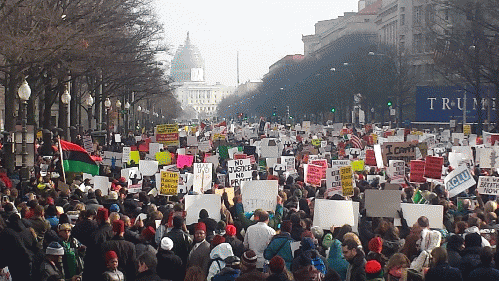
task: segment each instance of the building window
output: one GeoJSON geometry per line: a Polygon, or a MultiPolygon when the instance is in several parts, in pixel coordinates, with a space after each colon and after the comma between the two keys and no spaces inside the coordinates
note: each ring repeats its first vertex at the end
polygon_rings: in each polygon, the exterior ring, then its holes
{"type": "Polygon", "coordinates": [[[371,20],[367,19],[364,19],[364,22],[369,22],[371,20]]]}
{"type": "Polygon", "coordinates": [[[416,25],[416,23],[420,24],[422,19],[422,6],[415,6],[413,11],[414,15],[414,20],[413,20],[416,25]]]}
{"type": "Polygon", "coordinates": [[[435,19],[435,6],[431,4],[427,4],[425,10],[425,21],[427,26],[429,26],[433,24],[435,19]]]}
{"type": "Polygon", "coordinates": [[[401,24],[400,22],[401,27],[402,26],[405,25],[405,14],[401,14],[400,19],[401,24]]]}
{"type": "Polygon", "coordinates": [[[445,9],[444,12],[444,18],[445,20],[449,20],[449,9],[445,9]]]}
{"type": "Polygon", "coordinates": [[[416,53],[421,53],[423,49],[422,34],[414,34],[413,43],[413,51],[416,53]]]}

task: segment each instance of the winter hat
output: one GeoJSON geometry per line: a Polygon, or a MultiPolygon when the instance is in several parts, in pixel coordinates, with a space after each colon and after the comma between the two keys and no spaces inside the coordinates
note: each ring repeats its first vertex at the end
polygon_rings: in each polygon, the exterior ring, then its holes
{"type": "Polygon", "coordinates": [[[51,197],[49,197],[45,200],[47,201],[47,205],[54,205],[54,199],[51,197]]]}
{"type": "Polygon", "coordinates": [[[369,241],[368,246],[369,251],[377,253],[381,253],[382,251],[383,242],[381,238],[380,237],[376,237],[374,238],[373,238],[369,241]]]}
{"type": "Polygon", "coordinates": [[[155,237],[155,233],[156,233],[153,227],[152,226],[148,226],[148,227],[144,229],[141,233],[141,234],[144,238],[146,241],[151,240],[155,237]]]}
{"type": "Polygon", "coordinates": [[[163,239],[162,237],[161,244],[161,249],[166,250],[170,250],[172,249],[174,245],[172,240],[168,237],[164,237],[163,239]]]}
{"type": "Polygon", "coordinates": [[[315,247],[314,240],[312,238],[308,237],[303,237],[301,241],[301,247],[303,251],[314,249],[315,249],[315,247]]]}
{"type": "Polygon", "coordinates": [[[109,194],[108,198],[111,200],[117,200],[118,198],[118,193],[115,191],[110,191],[109,194]]]}
{"type": "Polygon", "coordinates": [[[280,256],[276,255],[270,260],[269,267],[272,273],[280,273],[284,270],[285,264],[285,263],[284,259],[280,256]]]}
{"type": "Polygon", "coordinates": [[[124,231],[124,221],[120,220],[117,220],[112,223],[112,228],[113,232],[119,233],[123,233],[124,231]]]}
{"type": "Polygon", "coordinates": [[[323,237],[324,233],[324,232],[321,227],[316,226],[312,226],[311,229],[311,231],[314,237],[319,240],[323,237]]]}
{"type": "Polygon", "coordinates": [[[101,221],[105,221],[108,220],[109,212],[106,208],[99,208],[97,212],[97,219],[101,221]]]}
{"type": "Polygon", "coordinates": [[[60,224],[58,227],[58,231],[69,230],[71,230],[72,226],[71,228],[71,224],[67,223],[62,223],[64,224],[60,224]]]}
{"type": "Polygon", "coordinates": [[[106,263],[110,261],[112,259],[118,259],[117,253],[114,251],[109,251],[105,253],[105,257],[106,263]]]}
{"type": "Polygon", "coordinates": [[[64,255],[64,249],[59,243],[55,242],[51,242],[48,246],[46,250],[46,255],[49,255],[60,256],[64,255]]]}
{"type": "Polygon", "coordinates": [[[120,207],[116,204],[112,204],[109,209],[111,212],[120,212],[120,207]]]}
{"type": "Polygon", "coordinates": [[[226,266],[230,266],[230,267],[239,265],[240,263],[240,259],[236,256],[230,256],[228,257],[224,260],[224,261],[226,265],[226,266]]]}
{"type": "Polygon", "coordinates": [[[214,247],[215,247],[220,244],[225,242],[225,238],[224,237],[220,235],[216,235],[216,237],[215,235],[211,242],[211,246],[214,247]]]}
{"type": "Polygon", "coordinates": [[[242,256],[242,263],[247,266],[250,267],[256,267],[257,259],[257,257],[254,251],[253,250],[249,250],[245,252],[244,253],[242,256]]]}
{"type": "Polygon", "coordinates": [[[384,276],[383,275],[383,273],[381,265],[378,261],[374,260],[369,260],[365,265],[365,270],[367,279],[371,279],[384,276]]]}
{"type": "Polygon", "coordinates": [[[465,244],[466,248],[474,247],[478,247],[481,246],[482,240],[480,235],[476,233],[468,233],[465,237],[465,244]]]}
{"type": "Polygon", "coordinates": [[[230,224],[226,226],[226,234],[229,236],[235,236],[237,231],[235,226],[230,224]]]}
{"type": "Polygon", "coordinates": [[[198,223],[197,223],[195,227],[195,231],[202,230],[206,232],[207,231],[205,223],[201,222],[200,222],[198,223]]]}

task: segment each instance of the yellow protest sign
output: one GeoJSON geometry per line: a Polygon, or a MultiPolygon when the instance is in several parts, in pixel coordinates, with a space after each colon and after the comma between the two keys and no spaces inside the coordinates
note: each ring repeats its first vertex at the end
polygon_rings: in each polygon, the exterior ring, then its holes
{"type": "Polygon", "coordinates": [[[321,145],[321,143],[322,139],[312,139],[311,143],[312,143],[313,146],[317,146],[316,147],[321,145]]]}
{"type": "Polygon", "coordinates": [[[343,166],[345,167],[340,167],[340,174],[343,196],[353,196],[353,184],[352,171],[352,167],[350,166],[343,166]]]}
{"type": "Polygon", "coordinates": [[[351,162],[352,170],[355,171],[364,171],[364,160],[356,160],[358,161],[353,161],[351,162]]]}
{"type": "Polygon", "coordinates": [[[212,141],[219,141],[224,140],[226,139],[226,135],[224,134],[213,134],[212,139],[212,141]]]}
{"type": "Polygon", "coordinates": [[[176,124],[162,124],[164,125],[160,125],[156,126],[155,130],[156,142],[164,144],[166,146],[178,146],[179,144],[179,140],[178,125],[176,124]]]}
{"type": "Polygon", "coordinates": [[[470,135],[471,133],[471,125],[469,124],[464,124],[463,127],[463,131],[464,135],[470,135]]]}
{"type": "Polygon", "coordinates": [[[140,152],[138,151],[130,151],[130,157],[128,163],[129,164],[131,164],[132,159],[136,165],[137,164],[138,164],[140,160],[140,152]]]}
{"type": "Polygon", "coordinates": [[[160,162],[157,164],[162,165],[170,165],[172,161],[171,153],[168,151],[165,151],[161,152],[156,152],[155,157],[156,161],[160,162]]]}
{"type": "Polygon", "coordinates": [[[378,135],[374,134],[371,134],[371,135],[373,139],[373,144],[377,144],[378,135]]]}
{"type": "Polygon", "coordinates": [[[233,199],[235,195],[233,186],[232,188],[216,189],[215,190],[215,194],[223,195],[225,189],[226,194],[227,192],[228,200],[230,205],[234,205],[233,199]]]}
{"type": "Polygon", "coordinates": [[[179,173],[175,172],[161,171],[161,177],[160,194],[163,195],[177,195],[178,191],[177,192],[178,187],[179,173]]]}

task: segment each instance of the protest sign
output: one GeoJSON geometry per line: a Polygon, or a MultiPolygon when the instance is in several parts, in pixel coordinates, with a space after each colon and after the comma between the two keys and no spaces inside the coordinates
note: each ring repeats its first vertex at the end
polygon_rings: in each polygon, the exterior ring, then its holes
{"type": "Polygon", "coordinates": [[[424,177],[425,161],[417,160],[413,160],[409,163],[411,163],[410,182],[423,183],[427,182],[426,181],[424,177]]]}
{"type": "Polygon", "coordinates": [[[332,167],[338,167],[349,166],[351,165],[351,161],[349,160],[334,160],[330,161],[332,162],[332,167]]]}
{"type": "MultiPolygon", "coordinates": [[[[389,160],[402,160],[407,163],[411,160],[416,160],[416,150],[417,144],[410,142],[400,142],[396,143],[390,142],[386,142],[381,146],[382,150],[382,154],[383,160],[384,165],[387,165],[389,160]]],[[[376,150],[376,145],[375,148],[376,150]]]]}
{"type": "Polygon", "coordinates": [[[102,195],[108,195],[111,187],[111,182],[109,181],[109,177],[103,176],[94,176],[93,179],[93,183],[94,189],[99,189],[102,191],[102,195]]]}
{"type": "Polygon", "coordinates": [[[326,178],[326,169],[328,168],[328,164],[326,159],[317,159],[312,161],[311,164],[320,166],[322,167],[321,174],[321,180],[325,180],[326,178]]]}
{"type": "Polygon", "coordinates": [[[129,147],[123,147],[122,156],[122,163],[129,163],[130,161],[130,156],[131,148],[129,147]]]}
{"type": "Polygon", "coordinates": [[[241,186],[241,182],[246,181],[252,181],[252,169],[250,159],[241,159],[239,160],[231,160],[227,161],[228,170],[230,186],[233,187],[237,187],[241,186]]]}
{"type": "Polygon", "coordinates": [[[163,148],[163,144],[152,142],[150,143],[149,144],[149,154],[154,155],[158,152],[160,152],[163,148]]]}
{"type": "Polygon", "coordinates": [[[92,137],[90,136],[84,136],[82,137],[84,149],[90,154],[94,152],[92,137]]]}
{"type": "Polygon", "coordinates": [[[358,161],[353,161],[351,162],[352,170],[355,171],[364,171],[364,160],[356,160],[358,161]]]}
{"type": "Polygon", "coordinates": [[[143,175],[141,171],[138,168],[134,167],[130,169],[126,169],[128,170],[128,175],[127,180],[128,178],[128,184],[127,189],[128,187],[128,193],[132,194],[135,193],[142,191],[143,175]]]}
{"type": "Polygon", "coordinates": [[[207,163],[212,163],[214,165],[215,169],[219,166],[219,160],[217,155],[213,155],[211,156],[205,157],[204,162],[207,163]]]}
{"type": "Polygon", "coordinates": [[[279,151],[278,146],[260,146],[260,157],[263,158],[275,158],[279,157],[279,151]]]}
{"type": "Polygon", "coordinates": [[[194,163],[194,172],[193,191],[194,191],[198,193],[203,193],[207,190],[211,189],[212,177],[212,170],[213,164],[211,163],[194,163]]]}
{"type": "Polygon", "coordinates": [[[381,145],[377,144],[378,145],[374,145],[374,149],[377,166],[377,168],[381,169],[382,168],[384,167],[383,159],[383,155],[381,145]]]}
{"type": "Polygon", "coordinates": [[[177,155],[177,167],[183,169],[181,168],[187,167],[191,167],[193,163],[194,157],[191,155],[177,155]]]}
{"type": "Polygon", "coordinates": [[[198,146],[198,141],[196,136],[187,136],[187,146],[198,146]]]}
{"type": "Polygon", "coordinates": [[[172,162],[172,157],[170,152],[168,151],[164,151],[162,152],[157,152],[155,155],[155,159],[157,160],[159,165],[170,165],[172,162]]]}
{"type": "Polygon", "coordinates": [[[439,179],[441,179],[442,175],[442,168],[444,159],[441,157],[428,156],[426,157],[425,166],[425,172],[424,176],[428,178],[439,179]]]}
{"type": "Polygon", "coordinates": [[[327,198],[334,195],[334,194],[338,194],[342,195],[342,189],[340,171],[339,167],[334,167],[332,168],[328,168],[326,171],[326,188],[325,197],[327,198]]]}
{"type": "Polygon", "coordinates": [[[139,163],[139,171],[145,176],[152,176],[157,172],[158,168],[158,161],[154,161],[140,160],[139,163]]]}
{"type": "Polygon", "coordinates": [[[499,195],[499,177],[485,176],[480,176],[478,182],[477,188],[479,193],[481,194],[492,195],[499,195]]]}
{"type": "Polygon", "coordinates": [[[130,151],[130,156],[128,164],[132,164],[132,160],[134,164],[138,164],[140,160],[140,152],[138,151],[130,151]]]}
{"type": "Polygon", "coordinates": [[[366,149],[366,154],[365,165],[372,166],[376,166],[377,164],[376,160],[375,151],[372,149],[368,149],[367,151],[366,149]]]}
{"type": "Polygon", "coordinates": [[[159,125],[155,127],[155,132],[156,142],[161,143],[166,146],[178,146],[179,144],[179,136],[178,125],[176,124],[162,124],[164,125],[159,125]]]}
{"type": "Polygon", "coordinates": [[[464,135],[470,135],[471,133],[471,125],[469,124],[464,124],[463,127],[463,131],[464,135]]]}
{"type": "Polygon", "coordinates": [[[161,171],[161,177],[160,194],[163,195],[177,195],[178,191],[179,181],[179,173],[175,172],[161,171]]]}
{"type": "Polygon", "coordinates": [[[281,156],[281,162],[286,168],[286,172],[293,173],[295,172],[295,157],[293,156],[281,156]]]}
{"type": "Polygon", "coordinates": [[[414,225],[417,221],[419,217],[424,216],[428,218],[429,222],[429,227],[431,228],[444,229],[443,222],[443,205],[412,204],[406,203],[401,203],[401,208],[403,212],[403,215],[406,220],[408,225],[414,225]]]}
{"type": "Polygon", "coordinates": [[[184,195],[185,202],[186,218],[186,224],[189,225],[198,222],[199,216],[199,212],[204,208],[208,213],[209,217],[218,222],[221,218],[220,210],[221,208],[221,196],[218,194],[204,194],[200,195],[184,195]]]}
{"type": "Polygon", "coordinates": [[[393,173],[391,176],[391,183],[404,183],[405,181],[405,162],[400,160],[390,160],[389,162],[389,166],[392,167],[393,167],[393,173]]]}
{"type": "Polygon", "coordinates": [[[454,170],[445,177],[444,183],[447,190],[450,198],[456,196],[460,193],[473,186],[476,182],[471,174],[470,170],[465,166],[460,166],[454,170]]]}
{"type": "Polygon", "coordinates": [[[207,141],[202,141],[198,143],[198,149],[203,152],[209,152],[211,149],[211,144],[209,140],[205,140],[207,141]]]}
{"type": "Polygon", "coordinates": [[[350,166],[340,167],[340,172],[342,188],[342,192],[343,196],[352,196],[353,194],[353,184],[352,167],[350,166]]]}
{"type": "Polygon", "coordinates": [[[234,204],[233,200],[235,196],[235,192],[233,187],[229,188],[215,189],[215,194],[219,194],[221,197],[225,191],[226,192],[229,203],[231,206],[234,205],[234,204]]]}
{"type": "Polygon", "coordinates": [[[321,184],[321,182],[323,171],[324,168],[318,165],[308,164],[307,169],[307,174],[305,178],[305,182],[313,185],[320,186],[321,184]]]}
{"type": "Polygon", "coordinates": [[[485,148],[477,148],[477,157],[479,154],[479,160],[476,160],[480,162],[479,163],[480,168],[499,168],[499,147],[495,146],[497,147],[485,148]]]}
{"type": "Polygon", "coordinates": [[[258,180],[256,181],[246,181],[241,183],[241,191],[243,207],[245,212],[252,212],[258,209],[262,209],[267,211],[271,211],[275,212],[277,202],[278,188],[278,180],[258,180]]]}
{"type": "Polygon", "coordinates": [[[355,216],[359,215],[354,213],[353,201],[330,200],[324,199],[316,199],[315,203],[313,225],[321,228],[329,230],[332,226],[339,227],[343,226],[344,224],[348,224],[353,226],[355,223],[355,216]]]}
{"type": "Polygon", "coordinates": [[[365,189],[365,206],[368,217],[398,217],[397,211],[400,210],[401,199],[401,195],[399,190],[385,190],[365,189]]]}

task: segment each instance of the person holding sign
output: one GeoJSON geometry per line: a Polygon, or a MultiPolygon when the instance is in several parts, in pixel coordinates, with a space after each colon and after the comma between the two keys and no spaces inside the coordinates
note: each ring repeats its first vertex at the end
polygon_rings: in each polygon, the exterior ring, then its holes
{"type": "MultiPolygon", "coordinates": [[[[237,195],[239,196],[234,197],[235,205],[235,211],[237,216],[242,223],[244,229],[246,229],[250,226],[257,223],[259,220],[259,215],[261,210],[257,209],[253,214],[254,219],[253,221],[249,219],[244,212],[244,208],[242,203],[242,199],[241,195],[237,195]]],[[[270,227],[274,229],[278,229],[278,225],[282,222],[283,211],[282,198],[279,196],[277,196],[277,201],[275,213],[272,218],[270,218],[268,223],[267,223],[270,227]]]]}
{"type": "Polygon", "coordinates": [[[274,229],[268,226],[269,220],[270,220],[269,215],[266,211],[261,211],[258,216],[258,222],[247,229],[244,240],[244,246],[249,249],[255,252],[257,256],[257,263],[256,267],[259,269],[263,269],[264,262],[265,260],[264,256],[264,252],[270,242],[272,238],[276,233],[274,229]]]}

